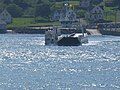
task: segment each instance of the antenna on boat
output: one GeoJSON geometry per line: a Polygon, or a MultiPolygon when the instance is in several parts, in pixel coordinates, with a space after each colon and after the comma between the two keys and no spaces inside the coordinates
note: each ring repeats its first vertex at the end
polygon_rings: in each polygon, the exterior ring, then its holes
{"type": "Polygon", "coordinates": [[[84,36],[84,30],[83,25],[81,26],[82,32],[83,38],[84,36]]]}
{"type": "Polygon", "coordinates": [[[80,19],[78,19],[78,21],[79,25],[78,23],[79,27],[78,25],[80,31],[82,32],[83,38],[84,36],[84,29],[82,24],[81,26],[80,19]]]}

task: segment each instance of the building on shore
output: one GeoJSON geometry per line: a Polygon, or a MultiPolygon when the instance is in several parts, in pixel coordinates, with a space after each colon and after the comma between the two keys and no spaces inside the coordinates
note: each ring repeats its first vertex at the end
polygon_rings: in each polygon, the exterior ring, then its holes
{"type": "Polygon", "coordinates": [[[85,15],[86,20],[87,20],[93,23],[98,22],[100,22],[104,20],[104,10],[102,6],[94,6],[96,7],[92,7],[88,9],[85,15]]]}
{"type": "Polygon", "coordinates": [[[0,9],[0,20],[4,20],[3,21],[7,23],[5,24],[8,24],[12,22],[12,17],[10,13],[5,9],[0,9]]]}
{"type": "Polygon", "coordinates": [[[60,21],[61,22],[61,26],[64,27],[71,27],[73,23],[71,22],[75,22],[77,20],[77,16],[74,10],[71,9],[72,4],[71,6],[70,4],[66,2],[67,3],[63,3],[63,5],[62,9],[56,10],[54,12],[51,19],[53,20],[51,21],[60,21]]]}
{"type": "Polygon", "coordinates": [[[61,26],[64,28],[70,28],[74,26],[74,24],[77,20],[77,16],[75,12],[75,11],[70,8],[71,5],[69,3],[65,3],[62,9],[60,14],[60,18],[59,21],[61,22],[61,26]]]}

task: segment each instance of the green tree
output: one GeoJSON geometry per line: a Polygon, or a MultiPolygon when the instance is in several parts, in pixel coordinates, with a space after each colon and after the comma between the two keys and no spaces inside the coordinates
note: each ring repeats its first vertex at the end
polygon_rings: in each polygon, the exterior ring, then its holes
{"type": "Polygon", "coordinates": [[[23,2],[25,1],[23,0],[14,0],[13,3],[17,5],[18,5],[23,2]]]}
{"type": "Polygon", "coordinates": [[[0,3],[0,8],[3,9],[6,7],[6,4],[0,3]]]}
{"type": "Polygon", "coordinates": [[[85,16],[86,11],[84,10],[79,10],[77,13],[77,17],[84,18],[85,16]]]}
{"type": "Polygon", "coordinates": [[[8,4],[12,3],[11,0],[4,0],[4,2],[3,0],[4,4],[8,4]]]}
{"type": "Polygon", "coordinates": [[[50,6],[45,4],[40,4],[42,5],[38,5],[36,8],[35,16],[37,17],[38,16],[45,17],[49,17],[49,16],[51,12],[50,6]]]}
{"type": "Polygon", "coordinates": [[[24,13],[23,17],[30,17],[28,18],[33,17],[35,16],[35,9],[31,7],[30,7],[24,11],[24,13]]]}
{"type": "Polygon", "coordinates": [[[10,6],[9,4],[7,8],[8,12],[13,16],[11,17],[21,17],[23,13],[22,12],[22,7],[21,9],[18,5],[14,4],[10,4],[10,6]]]}
{"type": "Polygon", "coordinates": [[[47,0],[39,0],[36,7],[35,14],[36,17],[40,16],[43,17],[49,17],[49,16],[51,13],[51,6],[52,4],[47,0]]]}

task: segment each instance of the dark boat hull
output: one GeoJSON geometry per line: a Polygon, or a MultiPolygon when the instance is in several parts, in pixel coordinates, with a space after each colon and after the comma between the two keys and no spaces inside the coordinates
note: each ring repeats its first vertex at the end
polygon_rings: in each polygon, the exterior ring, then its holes
{"type": "Polygon", "coordinates": [[[78,46],[83,44],[77,39],[79,38],[76,37],[62,37],[59,41],[58,39],[57,45],[60,46],[78,46]]]}

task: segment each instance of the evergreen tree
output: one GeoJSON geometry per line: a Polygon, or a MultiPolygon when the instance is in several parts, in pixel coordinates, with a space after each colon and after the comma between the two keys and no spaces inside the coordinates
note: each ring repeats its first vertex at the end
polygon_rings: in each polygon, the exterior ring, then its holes
{"type": "Polygon", "coordinates": [[[4,0],[3,3],[8,5],[9,4],[13,3],[10,1],[12,0],[4,0]]]}
{"type": "Polygon", "coordinates": [[[23,13],[22,11],[22,7],[21,9],[18,5],[14,4],[10,4],[10,6],[9,4],[7,8],[8,12],[13,16],[11,17],[21,17],[23,13]]]}

